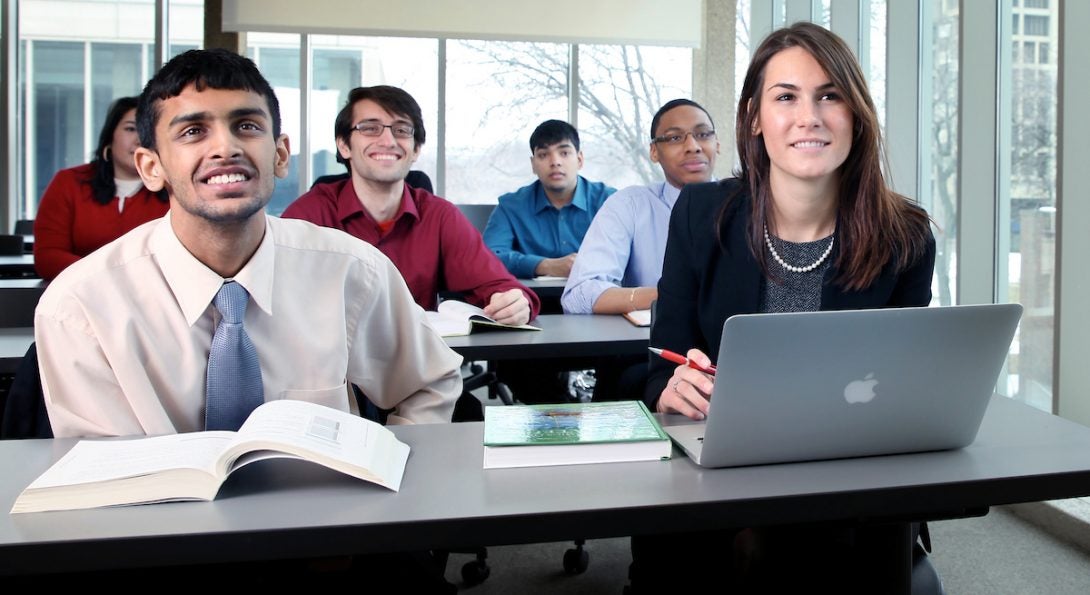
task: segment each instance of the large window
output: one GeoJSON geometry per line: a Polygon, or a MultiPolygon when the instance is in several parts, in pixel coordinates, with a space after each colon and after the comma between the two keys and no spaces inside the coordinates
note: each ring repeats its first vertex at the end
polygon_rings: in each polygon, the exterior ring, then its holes
{"type": "Polygon", "coordinates": [[[533,129],[545,119],[569,120],[567,103],[569,58],[568,45],[559,44],[468,41],[449,41],[447,45],[447,178],[446,191],[449,198],[457,202],[474,203],[494,203],[499,195],[515,190],[533,179],[530,168],[528,139],[533,129]]]}
{"type": "Polygon", "coordinates": [[[935,271],[934,298],[936,305],[956,305],[958,217],[958,137],[959,15],[956,2],[936,2],[929,33],[933,42],[927,54],[931,64],[931,75],[924,85],[933,100],[926,106],[929,110],[921,124],[927,132],[922,150],[929,151],[930,175],[923,177],[928,188],[922,190],[930,196],[924,205],[934,221],[937,253],[935,271]]]}
{"type": "Polygon", "coordinates": [[[287,178],[277,181],[267,209],[274,214],[280,214],[299,194],[299,146],[291,139],[299,139],[301,134],[300,107],[300,36],[296,34],[274,34],[252,33],[247,38],[249,56],[259,68],[275,92],[280,105],[281,121],[281,132],[288,135],[291,157],[287,178]]]}
{"type": "Polygon", "coordinates": [[[691,98],[692,51],[685,49],[587,45],[579,47],[579,102],[578,121],[586,162],[583,174],[591,179],[602,180],[617,188],[638,184],[644,185],[663,179],[661,168],[649,161],[650,121],[660,106],[674,98],[691,98]]]}
{"type": "MultiPolygon", "coordinates": [[[[102,0],[82,5],[78,11],[72,11],[72,3],[58,0],[25,0],[19,4],[20,70],[18,97],[19,122],[18,141],[22,158],[17,215],[21,218],[33,218],[39,198],[56,171],[89,161],[110,103],[118,97],[138,95],[152,72],[154,59],[155,0],[102,0]]],[[[175,53],[200,46],[203,33],[203,0],[173,0],[170,4],[170,49],[175,53]]]]}
{"type": "Polygon", "coordinates": [[[1011,1],[1012,21],[1022,20],[1023,26],[1004,40],[1011,45],[1011,59],[1002,69],[1010,78],[1010,99],[1000,103],[1009,106],[1009,113],[1003,114],[1011,126],[1008,145],[999,147],[1009,158],[1009,179],[1001,198],[1006,203],[1000,206],[1009,216],[1007,250],[1001,255],[1008,263],[1006,278],[999,279],[1001,301],[1021,302],[1025,308],[1016,346],[1008,366],[1012,378],[1004,392],[1043,410],[1052,411],[1055,265],[1056,232],[1057,60],[1050,49],[1057,47],[1058,2],[1045,0],[1024,3],[1023,9],[1016,0],[1011,1]]]}

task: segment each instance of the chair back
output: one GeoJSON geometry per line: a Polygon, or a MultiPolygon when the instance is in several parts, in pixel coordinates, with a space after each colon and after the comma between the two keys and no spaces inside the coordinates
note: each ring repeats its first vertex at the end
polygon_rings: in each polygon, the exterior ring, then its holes
{"type": "Polygon", "coordinates": [[[39,371],[36,345],[32,343],[20,363],[2,409],[2,419],[0,419],[0,439],[52,438],[53,434],[45,406],[39,371]]]}
{"type": "Polygon", "coordinates": [[[34,219],[20,219],[15,222],[13,234],[18,235],[33,235],[34,231],[34,219]]]}
{"type": "Polygon", "coordinates": [[[418,170],[410,170],[405,179],[405,183],[412,187],[425,190],[430,193],[434,194],[434,189],[430,178],[425,172],[418,170]]]}
{"type": "Polygon", "coordinates": [[[459,209],[470,221],[479,232],[483,233],[490,216],[496,205],[492,204],[458,204],[459,209]]]}
{"type": "MultiPolygon", "coordinates": [[[[417,170],[410,170],[406,176],[405,183],[412,187],[423,189],[434,194],[433,186],[429,176],[425,172],[417,170]]],[[[320,184],[330,183],[348,179],[350,174],[346,172],[339,174],[324,175],[317,178],[312,184],[311,188],[320,184]]]]}
{"type": "Polygon", "coordinates": [[[25,240],[23,235],[0,235],[0,255],[9,256],[20,256],[24,254],[24,244],[25,240]]]}

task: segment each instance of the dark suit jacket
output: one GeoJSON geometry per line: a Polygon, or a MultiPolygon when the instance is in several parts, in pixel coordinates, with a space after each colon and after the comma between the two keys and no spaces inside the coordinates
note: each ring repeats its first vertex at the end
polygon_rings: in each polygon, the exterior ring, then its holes
{"type": "MultiPolygon", "coordinates": [[[[724,321],[732,315],[757,312],[766,281],[759,264],[749,249],[746,232],[750,220],[751,198],[739,180],[732,178],[716,182],[685,186],[672,212],[662,275],[658,284],[658,298],[650,345],[684,354],[689,348],[698,347],[716,362],[724,321]],[[726,250],[720,245],[715,227],[722,204],[732,196],[722,234],[726,250]]],[[[861,291],[846,291],[832,281],[839,273],[835,265],[839,242],[830,256],[834,264],[825,271],[821,299],[821,310],[861,309],[889,307],[926,306],[931,302],[931,284],[935,258],[935,242],[930,233],[926,252],[904,271],[897,272],[893,263],[888,263],[871,286],[861,291]]],[[[655,404],[676,365],[653,356],[644,399],[650,406],[655,404]]]]}

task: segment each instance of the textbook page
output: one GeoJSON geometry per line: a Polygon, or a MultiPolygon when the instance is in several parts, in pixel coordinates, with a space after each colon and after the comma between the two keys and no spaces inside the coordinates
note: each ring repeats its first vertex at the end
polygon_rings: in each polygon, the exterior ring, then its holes
{"type": "Polygon", "coordinates": [[[149,475],[175,469],[186,468],[197,469],[214,476],[217,458],[235,437],[235,432],[199,432],[201,433],[166,435],[140,439],[139,448],[134,448],[133,440],[82,440],[27,488],[32,489],[107,481],[122,478],[149,475]]]}
{"type": "Polygon", "coordinates": [[[542,330],[529,324],[518,325],[504,324],[487,315],[482,308],[457,300],[445,300],[439,304],[437,312],[425,312],[429,325],[444,337],[470,335],[476,325],[490,329],[517,330],[542,330]]]}
{"type": "Polygon", "coordinates": [[[268,458],[268,452],[257,452],[237,461],[245,453],[267,449],[290,454],[319,463],[352,476],[371,481],[395,491],[399,489],[410,448],[400,441],[387,429],[378,424],[349,413],[300,401],[283,400],[268,402],[255,410],[239,430],[233,444],[229,446],[221,462],[224,473],[259,458],[268,458]]]}

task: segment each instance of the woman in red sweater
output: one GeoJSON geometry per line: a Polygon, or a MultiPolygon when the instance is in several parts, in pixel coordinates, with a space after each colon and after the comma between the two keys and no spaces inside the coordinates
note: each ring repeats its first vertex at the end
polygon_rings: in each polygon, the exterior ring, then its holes
{"type": "Polygon", "coordinates": [[[144,187],[135,167],[133,154],[139,143],[135,122],[137,97],[121,97],[112,104],[101,132],[94,156],[90,163],[59,171],[47,187],[40,201],[34,225],[34,253],[36,270],[43,279],[51,279],[77,260],[143,223],[164,216],[169,206],[165,194],[161,196],[144,187]]]}

